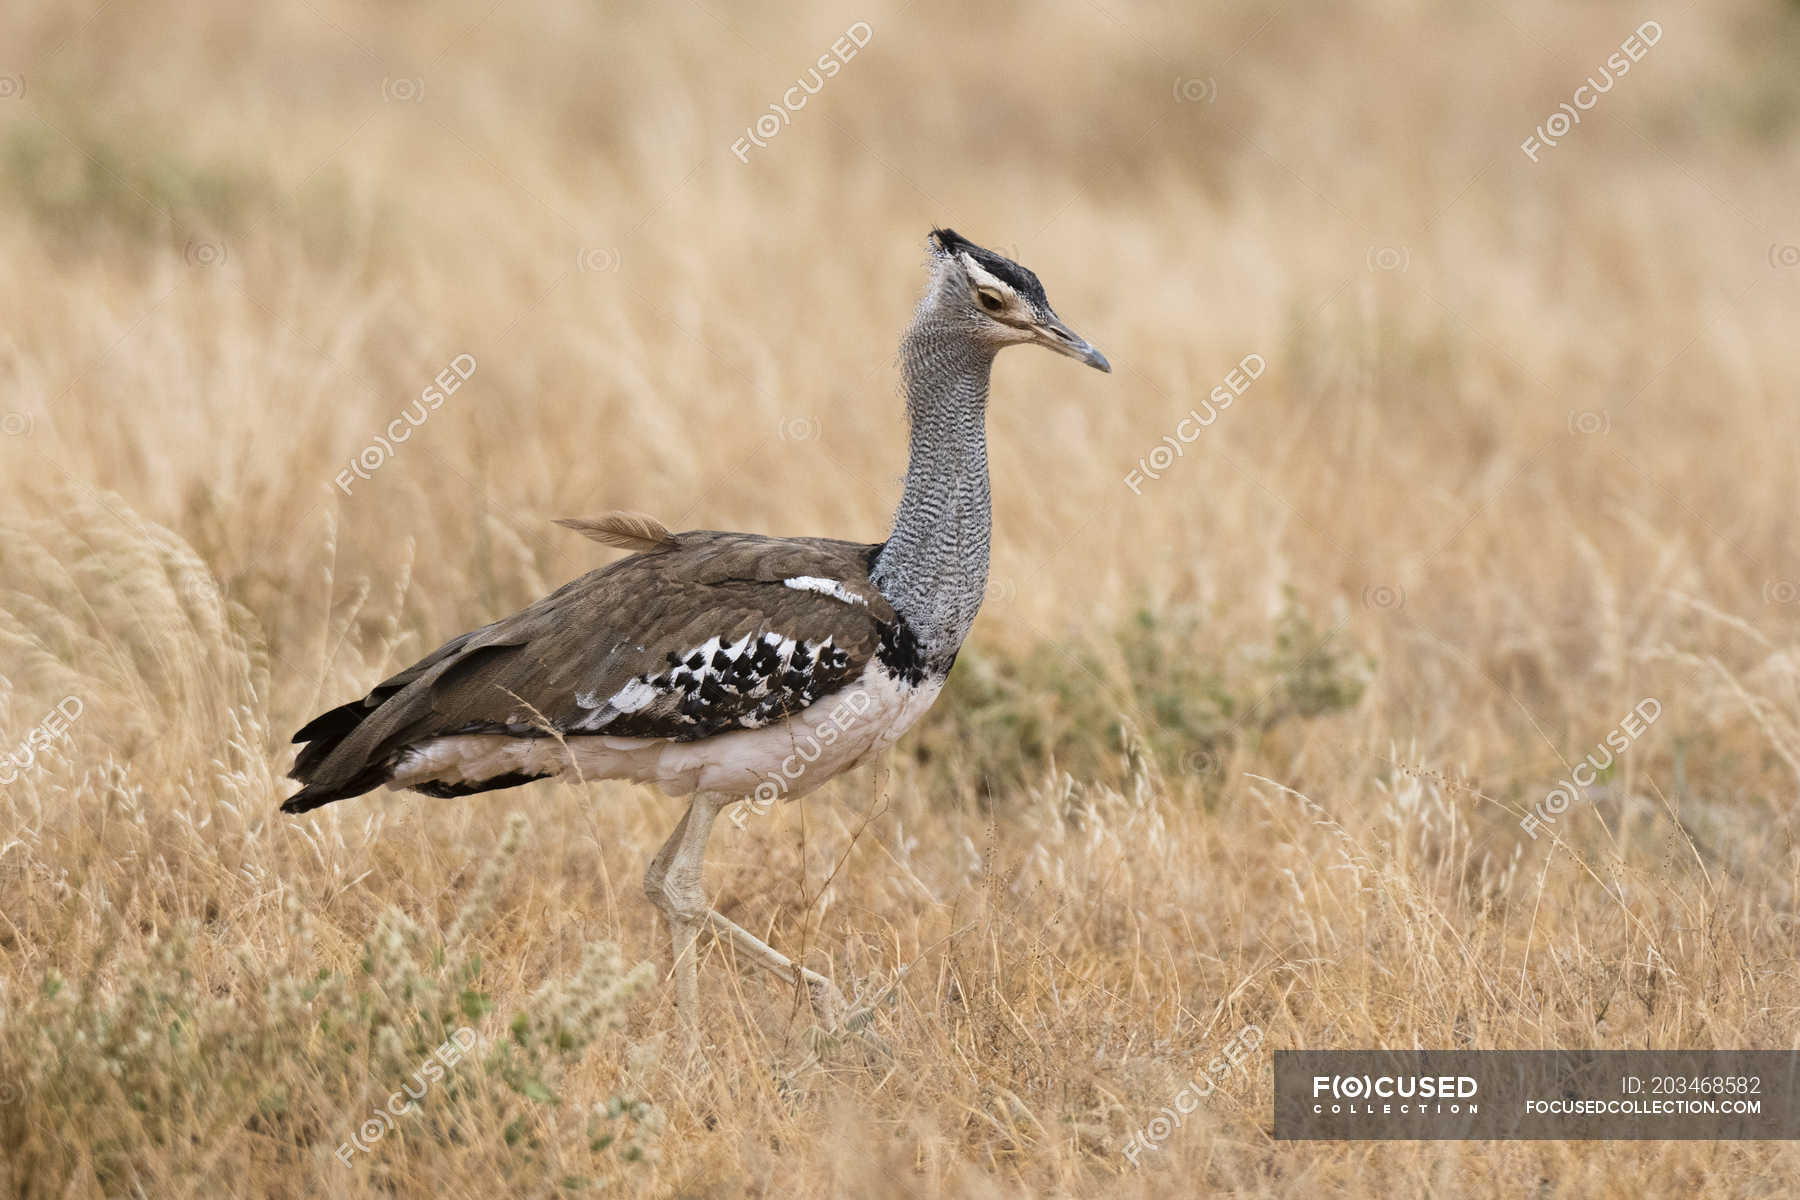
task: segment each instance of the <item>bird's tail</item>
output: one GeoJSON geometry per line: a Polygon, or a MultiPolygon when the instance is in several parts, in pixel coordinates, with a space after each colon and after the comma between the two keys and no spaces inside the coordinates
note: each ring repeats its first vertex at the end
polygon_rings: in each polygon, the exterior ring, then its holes
{"type": "Polygon", "coordinates": [[[316,717],[295,734],[292,741],[303,745],[288,776],[306,785],[280,805],[281,811],[290,814],[303,813],[335,801],[363,794],[385,783],[390,774],[383,765],[371,765],[348,779],[333,782],[316,779],[321,767],[339,745],[356,730],[376,709],[359,700],[342,705],[316,717]]]}
{"type": "Polygon", "coordinates": [[[362,794],[378,786],[383,780],[377,779],[362,786],[333,788],[310,785],[304,787],[281,803],[280,811],[289,814],[301,814],[338,800],[362,794]]]}

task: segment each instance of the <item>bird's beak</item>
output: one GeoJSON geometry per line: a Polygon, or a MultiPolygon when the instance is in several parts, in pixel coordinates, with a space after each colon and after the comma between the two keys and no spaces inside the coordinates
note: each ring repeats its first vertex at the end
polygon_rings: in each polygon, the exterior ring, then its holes
{"type": "Polygon", "coordinates": [[[1036,326],[1039,343],[1057,352],[1082,362],[1103,372],[1110,373],[1110,364],[1104,355],[1087,341],[1072,331],[1058,319],[1052,318],[1039,322],[1036,326]]]}

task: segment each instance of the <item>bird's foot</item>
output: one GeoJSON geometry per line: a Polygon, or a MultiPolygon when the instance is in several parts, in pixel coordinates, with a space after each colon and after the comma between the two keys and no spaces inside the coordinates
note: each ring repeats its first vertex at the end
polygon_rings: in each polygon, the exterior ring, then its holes
{"type": "Polygon", "coordinates": [[[851,1004],[833,983],[809,971],[805,980],[815,1013],[821,1022],[814,1035],[814,1051],[820,1059],[827,1057],[840,1046],[852,1041],[861,1045],[865,1051],[882,1058],[891,1058],[893,1053],[890,1045],[869,1028],[879,1004],[888,997],[885,993],[872,1004],[851,1004]]]}
{"type": "Polygon", "coordinates": [[[683,1078],[696,1082],[709,1078],[713,1072],[712,1064],[707,1045],[699,1030],[684,1023],[680,1031],[679,1041],[676,1051],[676,1065],[683,1078]]]}

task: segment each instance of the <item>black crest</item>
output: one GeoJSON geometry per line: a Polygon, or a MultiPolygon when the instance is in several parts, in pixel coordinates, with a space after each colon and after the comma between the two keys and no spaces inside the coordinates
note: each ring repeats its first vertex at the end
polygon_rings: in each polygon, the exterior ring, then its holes
{"type": "Polygon", "coordinates": [[[991,274],[1007,283],[1020,295],[1040,309],[1049,312],[1047,296],[1037,276],[1027,268],[968,240],[947,227],[932,230],[931,238],[942,252],[953,254],[966,253],[991,274]]]}

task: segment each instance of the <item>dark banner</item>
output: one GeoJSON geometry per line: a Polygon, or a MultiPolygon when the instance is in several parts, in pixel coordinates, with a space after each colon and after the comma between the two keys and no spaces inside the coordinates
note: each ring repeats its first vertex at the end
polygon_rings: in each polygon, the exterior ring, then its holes
{"type": "Polygon", "coordinates": [[[1279,1139],[1505,1139],[1509,1140],[1800,1139],[1800,1051],[1275,1051],[1274,1136],[1279,1139]]]}

